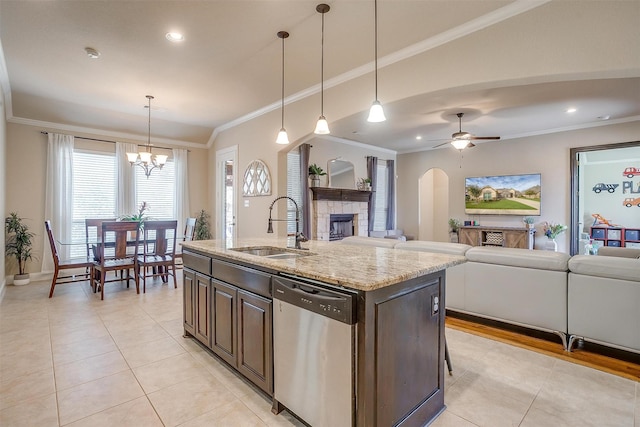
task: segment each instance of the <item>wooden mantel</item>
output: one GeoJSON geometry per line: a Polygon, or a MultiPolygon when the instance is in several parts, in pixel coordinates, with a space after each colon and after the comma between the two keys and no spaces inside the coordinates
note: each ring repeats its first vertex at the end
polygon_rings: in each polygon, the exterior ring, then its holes
{"type": "Polygon", "coordinates": [[[310,187],[313,193],[313,200],[343,201],[360,202],[368,202],[372,192],[369,191],[350,189],[332,188],[324,187],[310,187]]]}

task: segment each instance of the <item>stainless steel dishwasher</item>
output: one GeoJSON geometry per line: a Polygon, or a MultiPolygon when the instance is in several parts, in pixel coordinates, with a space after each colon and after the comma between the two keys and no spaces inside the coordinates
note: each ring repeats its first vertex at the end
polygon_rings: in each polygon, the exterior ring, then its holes
{"type": "Polygon", "coordinates": [[[314,427],[335,427],[355,425],[355,379],[356,293],[328,286],[312,280],[274,276],[273,281],[273,298],[274,302],[273,325],[274,353],[274,399],[314,427]]]}

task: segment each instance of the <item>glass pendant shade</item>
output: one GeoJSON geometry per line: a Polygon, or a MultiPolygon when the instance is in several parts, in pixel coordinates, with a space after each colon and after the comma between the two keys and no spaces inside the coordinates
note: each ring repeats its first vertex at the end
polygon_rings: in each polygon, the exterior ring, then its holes
{"type": "Polygon", "coordinates": [[[317,134],[328,134],[330,133],[327,120],[324,116],[320,116],[317,122],[316,127],[314,133],[317,134]]]}
{"type": "Polygon", "coordinates": [[[151,152],[140,152],[139,154],[141,162],[147,164],[151,163],[151,159],[152,155],[151,152]]]}
{"type": "Polygon", "coordinates": [[[370,109],[369,115],[367,121],[376,123],[385,121],[386,119],[383,108],[379,101],[377,99],[372,105],[370,109]]]}
{"type": "Polygon", "coordinates": [[[158,154],[154,157],[156,158],[156,162],[158,165],[162,165],[166,164],[168,157],[167,155],[162,155],[158,154]]]}
{"type": "Polygon", "coordinates": [[[138,157],[138,153],[134,153],[128,152],[125,154],[127,155],[127,159],[130,163],[134,163],[137,161],[138,157]]]}
{"type": "Polygon", "coordinates": [[[283,145],[289,144],[289,141],[287,133],[285,129],[286,128],[281,128],[279,132],[275,143],[283,145]]]}
{"type": "Polygon", "coordinates": [[[466,148],[469,143],[469,141],[464,139],[455,139],[451,141],[451,143],[456,149],[461,150],[465,148],[466,148]]]}

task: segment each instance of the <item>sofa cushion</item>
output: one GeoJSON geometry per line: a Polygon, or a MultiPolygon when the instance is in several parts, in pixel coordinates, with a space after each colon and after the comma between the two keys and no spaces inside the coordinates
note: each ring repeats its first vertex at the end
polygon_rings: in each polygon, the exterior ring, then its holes
{"type": "Polygon", "coordinates": [[[398,243],[395,245],[395,249],[440,253],[465,256],[465,253],[472,247],[469,245],[456,243],[425,241],[421,241],[410,241],[398,243]]]}
{"type": "Polygon", "coordinates": [[[560,252],[522,249],[487,246],[479,246],[470,248],[465,255],[469,261],[519,267],[558,271],[567,271],[570,255],[560,252]]]}
{"type": "Polygon", "coordinates": [[[568,263],[571,273],[593,276],[633,281],[640,282],[640,259],[611,256],[602,256],[574,255],[568,263]]]}

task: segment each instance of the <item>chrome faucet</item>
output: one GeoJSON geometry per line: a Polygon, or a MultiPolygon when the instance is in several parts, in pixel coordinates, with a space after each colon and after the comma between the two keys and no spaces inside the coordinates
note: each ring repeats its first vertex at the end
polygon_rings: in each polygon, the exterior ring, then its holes
{"type": "Polygon", "coordinates": [[[281,221],[288,222],[290,219],[272,219],[272,209],[274,205],[278,200],[283,199],[288,199],[294,204],[296,211],[295,223],[296,223],[295,245],[295,249],[309,249],[307,248],[303,248],[300,243],[309,241],[299,229],[300,216],[300,212],[297,204],[293,198],[286,196],[280,196],[275,199],[271,204],[269,208],[269,212],[268,227],[267,233],[273,233],[272,221],[281,221]]]}

